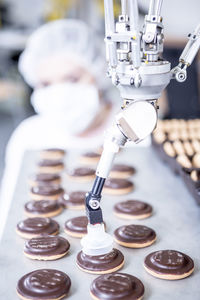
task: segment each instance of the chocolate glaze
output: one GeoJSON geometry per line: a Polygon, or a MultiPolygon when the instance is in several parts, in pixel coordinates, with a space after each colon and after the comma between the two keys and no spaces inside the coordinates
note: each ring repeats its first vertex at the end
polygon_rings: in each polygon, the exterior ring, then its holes
{"type": "Polygon", "coordinates": [[[56,180],[60,180],[61,177],[57,174],[49,174],[45,173],[47,174],[39,173],[41,174],[37,174],[30,177],[31,180],[38,183],[38,184],[42,184],[51,183],[51,182],[56,180]]]}
{"type": "Polygon", "coordinates": [[[41,218],[37,217],[39,218],[28,218],[24,220],[19,222],[17,225],[17,230],[24,233],[31,234],[35,234],[39,235],[46,234],[52,234],[58,231],[59,229],[59,225],[56,221],[49,218],[41,218]]]}
{"type": "Polygon", "coordinates": [[[114,211],[117,213],[121,213],[129,215],[139,215],[148,214],[152,212],[152,206],[144,202],[136,200],[129,200],[121,202],[120,202],[115,205],[114,207],[114,211]]]}
{"type": "Polygon", "coordinates": [[[115,238],[120,241],[127,243],[140,243],[142,244],[153,240],[156,238],[156,234],[155,231],[150,228],[146,226],[140,225],[127,225],[117,228],[114,232],[115,238]]]}
{"type": "Polygon", "coordinates": [[[131,181],[124,179],[112,178],[108,178],[105,182],[105,183],[104,187],[114,189],[124,189],[129,188],[133,186],[133,183],[131,181]]]}
{"type": "Polygon", "coordinates": [[[84,254],[82,251],[79,252],[77,256],[77,263],[80,267],[89,271],[94,271],[92,272],[98,271],[102,271],[111,270],[122,264],[124,260],[124,257],[122,253],[117,249],[113,248],[113,250],[109,253],[104,255],[92,256],[84,254]]]}
{"type": "Polygon", "coordinates": [[[62,160],[51,160],[45,159],[38,162],[38,164],[39,167],[51,167],[64,166],[64,164],[62,160]]]}
{"type": "Polygon", "coordinates": [[[108,274],[102,275],[98,277],[92,282],[90,290],[93,295],[102,300],[134,300],[138,299],[142,297],[144,293],[144,286],[142,282],[137,278],[131,275],[124,273],[111,273],[113,274],[108,274]]]}
{"type": "Polygon", "coordinates": [[[62,237],[56,236],[42,236],[44,237],[39,237],[33,238],[25,242],[24,251],[26,253],[31,255],[48,256],[52,256],[59,255],[65,253],[69,250],[70,246],[69,242],[66,239],[62,237]]]}
{"type": "Polygon", "coordinates": [[[178,251],[172,250],[161,250],[149,254],[145,259],[144,263],[146,267],[157,273],[162,274],[183,275],[181,274],[187,273],[192,269],[194,268],[194,263],[192,259],[188,256],[185,254],[178,251]]]}
{"type": "Polygon", "coordinates": [[[57,211],[61,206],[60,204],[55,201],[47,200],[42,200],[38,201],[30,201],[25,204],[25,211],[26,211],[30,213],[42,213],[40,214],[51,212],[57,211]]]}
{"type": "Polygon", "coordinates": [[[67,193],[63,194],[63,197],[62,195],[60,201],[66,208],[69,204],[69,206],[75,206],[84,205],[85,203],[85,198],[86,192],[84,191],[74,191],[68,194],[67,193]]]}
{"type": "Polygon", "coordinates": [[[75,217],[66,221],[64,227],[65,225],[65,229],[70,230],[68,231],[75,232],[85,234],[87,234],[87,230],[88,220],[86,216],[78,216],[80,217],[75,217]]]}
{"type": "Polygon", "coordinates": [[[39,195],[48,196],[50,196],[60,194],[64,192],[63,187],[62,189],[60,185],[42,185],[38,186],[35,186],[31,188],[31,193],[39,195]]]}
{"type": "Polygon", "coordinates": [[[102,155],[101,154],[94,152],[87,152],[83,154],[82,153],[82,157],[91,158],[98,158],[102,155]]]}
{"type": "Polygon", "coordinates": [[[79,176],[77,177],[82,176],[88,176],[95,175],[95,170],[91,168],[83,167],[78,167],[80,168],[76,168],[68,173],[70,174],[68,175],[72,176],[76,176],[74,177],[79,176]]]}
{"type": "Polygon", "coordinates": [[[71,281],[69,277],[64,273],[60,271],[52,269],[43,269],[39,270],[36,270],[23,276],[18,282],[17,286],[17,290],[19,294],[26,298],[35,299],[55,299],[60,297],[68,293],[71,285],[71,281]]]}
{"type": "Polygon", "coordinates": [[[111,171],[124,172],[131,172],[129,173],[134,174],[135,172],[135,168],[134,168],[131,166],[130,166],[123,164],[114,164],[111,170],[111,171]]]}

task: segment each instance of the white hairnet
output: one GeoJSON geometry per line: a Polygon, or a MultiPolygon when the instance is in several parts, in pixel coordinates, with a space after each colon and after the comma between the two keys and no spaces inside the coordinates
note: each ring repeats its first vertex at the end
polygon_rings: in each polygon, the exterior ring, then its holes
{"type": "Polygon", "coordinates": [[[87,70],[94,74],[95,77],[99,76],[99,72],[102,72],[104,68],[104,61],[100,52],[99,43],[94,34],[84,22],[73,19],[61,20],[48,23],[42,26],[33,33],[28,40],[27,45],[19,60],[19,70],[27,83],[33,87],[37,84],[37,68],[41,61],[47,57],[61,52],[67,55],[76,57],[76,61],[87,68],[87,70]]]}

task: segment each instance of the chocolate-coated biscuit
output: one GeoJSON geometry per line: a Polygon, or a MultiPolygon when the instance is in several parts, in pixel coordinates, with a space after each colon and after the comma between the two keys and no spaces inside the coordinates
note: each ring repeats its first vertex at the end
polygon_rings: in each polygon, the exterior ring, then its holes
{"type": "Polygon", "coordinates": [[[29,183],[31,186],[48,185],[60,185],[61,181],[61,179],[60,175],[56,174],[40,173],[38,174],[36,174],[29,177],[29,183]]]}
{"type": "Polygon", "coordinates": [[[70,219],[65,222],[64,227],[65,232],[69,235],[73,237],[80,238],[81,238],[87,234],[87,230],[88,220],[86,216],[78,216],[80,217],[75,217],[70,219]]]}
{"type": "Polygon", "coordinates": [[[140,300],[143,298],[144,292],[144,286],[142,282],[137,278],[129,274],[123,273],[114,273],[112,274],[108,274],[102,275],[96,278],[92,283],[90,288],[90,292],[93,299],[98,300],[140,300]]]}
{"type": "Polygon", "coordinates": [[[130,177],[131,176],[135,173],[135,168],[134,168],[131,166],[123,164],[114,164],[110,172],[109,177],[112,178],[125,178],[125,179],[130,177]]]}
{"type": "Polygon", "coordinates": [[[41,159],[48,160],[59,160],[63,159],[66,153],[67,152],[63,149],[55,148],[48,148],[50,149],[45,149],[40,152],[40,155],[41,159]]]}
{"type": "Polygon", "coordinates": [[[25,275],[18,281],[17,288],[17,293],[20,298],[24,300],[34,300],[38,299],[43,300],[41,299],[48,300],[56,300],[64,298],[68,293],[70,289],[71,285],[71,281],[68,275],[60,271],[53,269],[39,269],[41,270],[36,270],[25,275]]]}
{"type": "Polygon", "coordinates": [[[163,145],[163,149],[167,155],[171,157],[175,157],[176,155],[176,153],[174,149],[172,144],[171,143],[167,141],[167,143],[166,141],[163,145]]]}
{"type": "Polygon", "coordinates": [[[185,141],[184,143],[183,141],[184,151],[185,149],[185,154],[189,156],[193,156],[194,154],[195,153],[193,148],[190,142],[189,141],[185,141]]]}
{"type": "Polygon", "coordinates": [[[77,256],[77,264],[80,269],[86,272],[96,274],[106,274],[114,272],[118,270],[123,267],[124,261],[124,257],[122,253],[117,249],[113,248],[113,249],[110,253],[102,255],[94,256],[87,255],[82,252],[84,251],[80,251],[77,256]]]}
{"type": "Polygon", "coordinates": [[[72,180],[80,182],[86,182],[90,181],[95,178],[95,170],[91,168],[85,167],[78,167],[80,168],[76,168],[73,170],[69,171],[67,175],[72,180]]]}
{"type": "Polygon", "coordinates": [[[193,158],[192,161],[193,167],[199,168],[200,166],[200,153],[196,153],[193,158]]]}
{"type": "Polygon", "coordinates": [[[118,228],[114,231],[114,238],[116,242],[122,246],[130,248],[143,248],[149,246],[155,242],[156,240],[156,234],[154,230],[146,226],[142,225],[125,225],[118,228]]]}
{"type": "Polygon", "coordinates": [[[64,164],[62,160],[42,160],[38,162],[38,172],[41,173],[51,173],[56,174],[62,172],[64,168],[64,164]]]}
{"type": "Polygon", "coordinates": [[[36,186],[31,188],[30,192],[30,196],[32,200],[58,200],[61,195],[62,195],[64,191],[62,187],[59,185],[39,185],[41,186],[36,186]]]}
{"type": "Polygon", "coordinates": [[[179,154],[176,158],[176,161],[183,167],[187,168],[191,168],[192,166],[192,164],[188,157],[184,154],[180,155],[179,154]]]}
{"type": "Polygon", "coordinates": [[[94,152],[90,151],[92,152],[87,152],[81,155],[80,160],[81,163],[91,165],[98,163],[99,159],[100,159],[101,155],[100,153],[94,152]]]}
{"type": "Polygon", "coordinates": [[[59,236],[41,236],[43,237],[39,237],[33,238],[25,242],[24,251],[24,253],[28,258],[38,260],[55,260],[60,258],[67,254],[70,247],[70,245],[68,241],[64,238],[59,236]]]}
{"type": "Polygon", "coordinates": [[[173,146],[177,155],[181,155],[185,153],[183,145],[181,141],[177,140],[173,142],[173,146]]]}
{"type": "Polygon", "coordinates": [[[85,207],[85,201],[86,191],[72,191],[74,192],[66,193],[65,193],[60,197],[59,202],[65,207],[71,209],[84,209],[85,207]]]}
{"type": "Polygon", "coordinates": [[[166,139],[166,134],[162,131],[160,130],[156,130],[153,134],[153,139],[154,139],[156,143],[160,144],[164,143],[166,139]]]}
{"type": "Polygon", "coordinates": [[[125,219],[142,219],[147,218],[152,215],[152,206],[147,203],[137,200],[126,200],[128,201],[124,201],[117,203],[114,207],[114,213],[117,217],[125,219]]]}
{"type": "Polygon", "coordinates": [[[189,276],[193,272],[194,268],[194,263],[192,259],[187,255],[178,251],[174,250],[161,250],[148,254],[150,255],[147,255],[144,261],[144,268],[145,268],[147,272],[156,277],[161,279],[174,280],[182,279],[189,276]]]}
{"type": "Polygon", "coordinates": [[[133,190],[134,186],[132,182],[126,179],[112,178],[108,178],[105,182],[105,183],[103,191],[105,194],[116,195],[121,195],[129,193],[133,190]]]}
{"type": "Polygon", "coordinates": [[[62,207],[57,201],[46,200],[34,201],[34,200],[26,203],[24,207],[25,207],[25,214],[29,217],[52,217],[57,215],[61,213],[63,208],[62,207]]]}
{"type": "Polygon", "coordinates": [[[59,230],[59,225],[56,221],[49,218],[42,218],[36,217],[38,218],[28,218],[24,220],[19,222],[17,225],[16,232],[22,237],[26,239],[29,239],[34,237],[38,237],[44,235],[54,235],[58,234],[59,230]]]}

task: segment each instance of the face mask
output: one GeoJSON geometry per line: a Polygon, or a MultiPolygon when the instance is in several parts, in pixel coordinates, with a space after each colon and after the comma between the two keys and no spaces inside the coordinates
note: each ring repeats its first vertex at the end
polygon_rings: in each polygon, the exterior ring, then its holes
{"type": "Polygon", "coordinates": [[[36,113],[40,114],[43,118],[51,122],[52,126],[57,126],[58,128],[68,132],[70,134],[77,134],[84,131],[88,127],[95,117],[98,112],[99,106],[99,98],[98,91],[96,87],[92,85],[80,84],[62,83],[60,84],[54,84],[50,86],[42,88],[37,89],[32,93],[31,98],[31,102],[34,109],[36,113]]]}

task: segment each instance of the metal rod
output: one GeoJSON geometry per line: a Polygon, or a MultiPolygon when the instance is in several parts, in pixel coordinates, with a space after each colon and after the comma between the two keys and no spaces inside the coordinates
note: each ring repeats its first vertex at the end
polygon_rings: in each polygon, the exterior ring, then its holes
{"type": "Polygon", "coordinates": [[[154,7],[155,9],[155,0],[150,0],[149,9],[148,15],[153,15],[155,10],[154,7]]]}
{"type": "Polygon", "coordinates": [[[126,15],[127,13],[127,0],[121,0],[121,9],[122,15],[126,15]]]}
{"type": "Polygon", "coordinates": [[[106,35],[110,35],[110,34],[114,33],[115,25],[114,18],[113,1],[114,0],[104,0],[105,17],[105,27],[106,35]]]}
{"type": "Polygon", "coordinates": [[[140,52],[139,27],[138,5],[138,4],[137,0],[129,0],[129,4],[130,16],[129,14],[130,20],[130,29],[133,33],[135,37],[134,38],[133,42],[130,44],[132,44],[132,48],[131,57],[133,65],[135,68],[139,68],[141,63],[140,54],[140,52]]]}
{"type": "Polygon", "coordinates": [[[156,6],[155,9],[155,13],[154,14],[158,16],[162,15],[161,14],[161,10],[163,2],[163,0],[157,0],[156,6]]]}
{"type": "Polygon", "coordinates": [[[92,190],[92,194],[94,195],[98,195],[98,196],[100,195],[103,188],[105,182],[105,178],[102,178],[98,176],[97,175],[93,185],[92,190]]]}
{"type": "Polygon", "coordinates": [[[138,4],[137,0],[129,0],[129,8],[130,12],[129,16],[130,18],[130,29],[131,31],[135,31],[138,32],[138,19],[139,21],[138,12],[138,4]]]}

